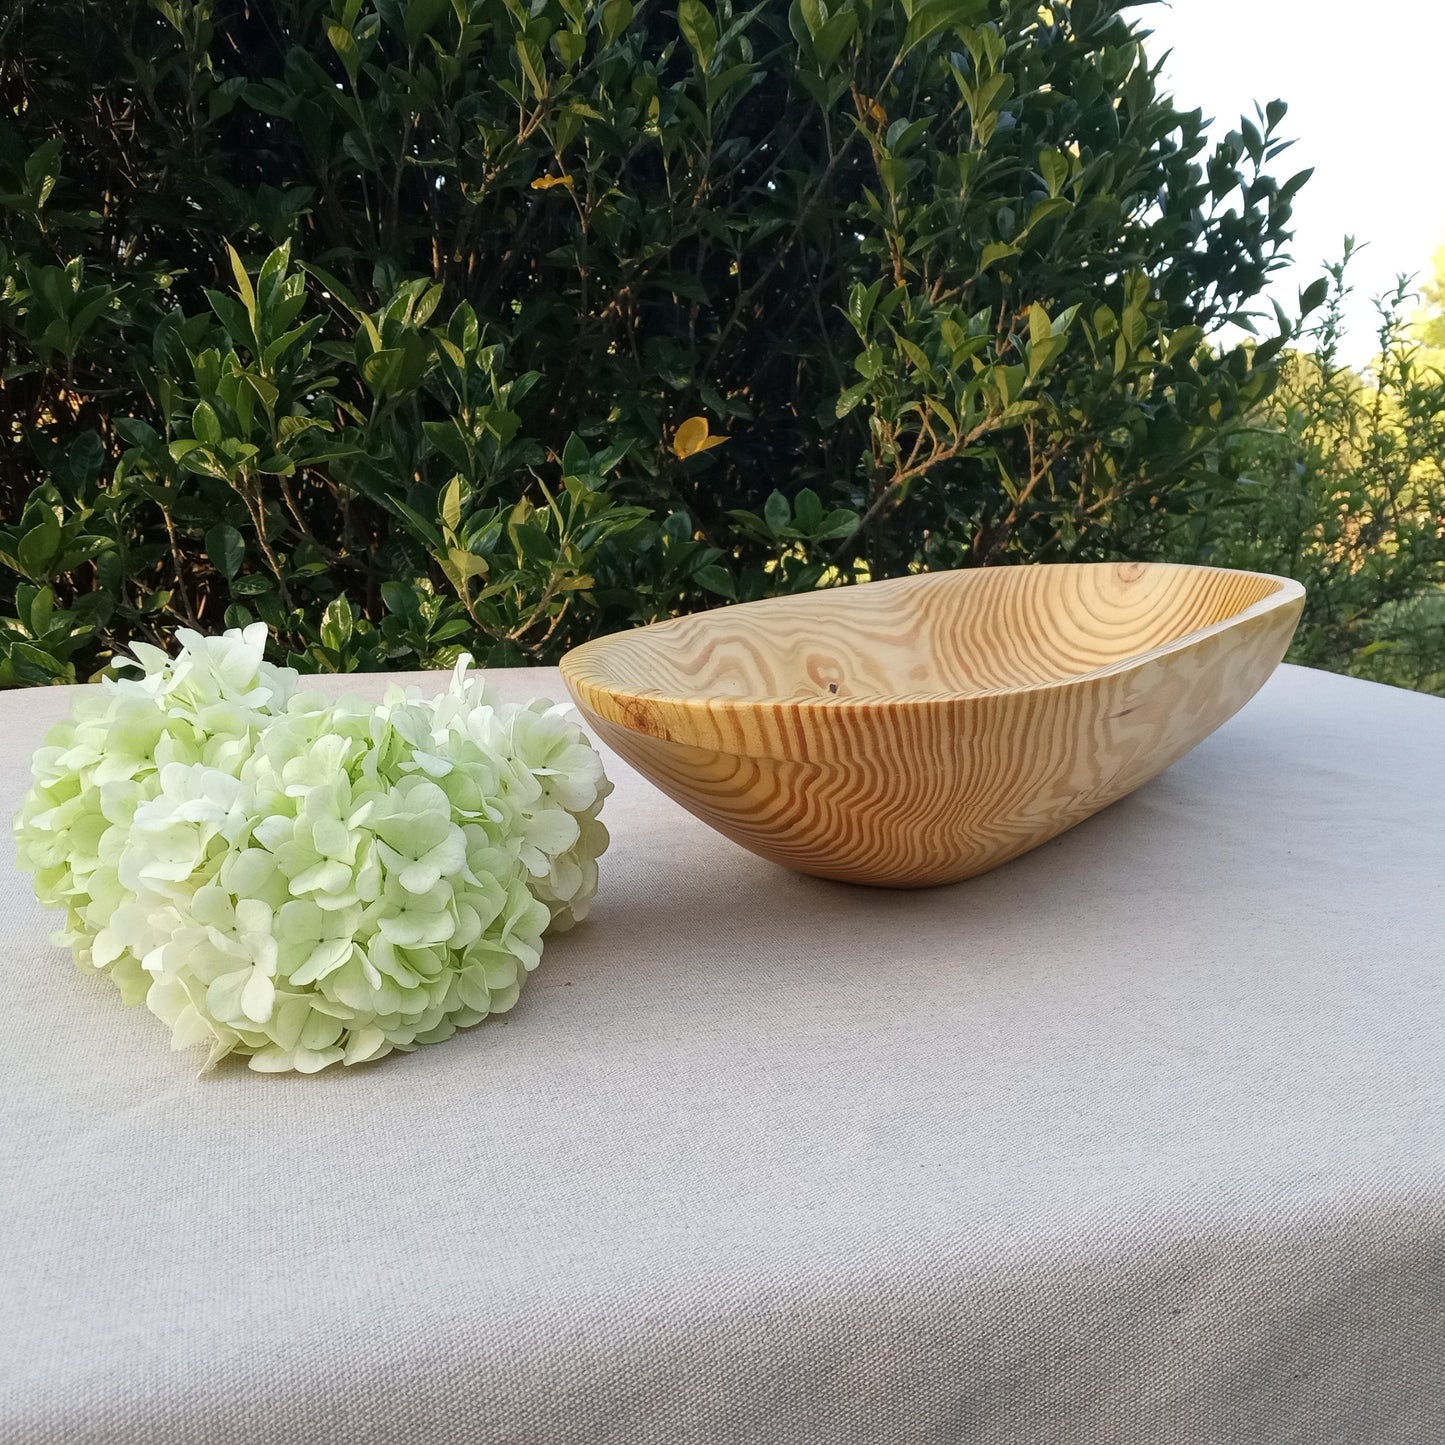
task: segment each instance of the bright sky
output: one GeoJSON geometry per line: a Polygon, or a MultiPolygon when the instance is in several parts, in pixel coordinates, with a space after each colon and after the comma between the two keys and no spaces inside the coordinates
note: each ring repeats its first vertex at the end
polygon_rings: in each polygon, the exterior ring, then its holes
{"type": "Polygon", "coordinates": [[[1349,312],[1348,358],[1361,363],[1373,353],[1371,297],[1390,288],[1399,271],[1428,274],[1433,253],[1445,240],[1445,178],[1438,163],[1445,113],[1441,98],[1441,67],[1445,60],[1445,0],[1372,0],[1366,8],[1345,0],[1174,0],[1136,10],[1138,22],[1155,32],[1148,48],[1154,57],[1173,51],[1165,67],[1166,82],[1186,110],[1201,106],[1223,135],[1259,103],[1280,97],[1290,105],[1280,131],[1298,142],[1274,163],[1273,172],[1280,180],[1313,165],[1315,174],[1295,201],[1295,270],[1278,290],[1290,300],[1329,261],[1337,259],[1346,233],[1363,246],[1351,267],[1355,292],[1349,312]]]}

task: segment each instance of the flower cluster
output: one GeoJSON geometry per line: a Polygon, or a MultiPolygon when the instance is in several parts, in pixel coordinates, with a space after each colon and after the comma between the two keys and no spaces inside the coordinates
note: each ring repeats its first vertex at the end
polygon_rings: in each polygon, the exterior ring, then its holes
{"type": "Polygon", "coordinates": [[[264,624],[208,638],[183,630],[177,658],[143,644],[133,649],[142,674],[89,689],[33,758],[34,782],[15,821],[19,855],[43,904],[66,910],[68,927],[57,935],[82,966],[108,972],[129,1004],[143,1001],[172,1028],[175,1048],[209,1044],[208,1066],[229,1053],[248,1055],[253,1070],[311,1072],[433,1042],[510,1006],[541,955],[543,933],[582,918],[597,888],[597,858],[608,842],[598,814],[609,788],[599,756],[561,707],[499,704],[460,662],[447,692],[431,698],[393,687],[380,705],[301,692],[296,672],[263,662],[264,624]]]}

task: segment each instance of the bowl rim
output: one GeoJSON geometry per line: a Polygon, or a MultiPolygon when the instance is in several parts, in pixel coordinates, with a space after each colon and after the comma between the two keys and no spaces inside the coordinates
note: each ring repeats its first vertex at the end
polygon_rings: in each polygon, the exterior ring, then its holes
{"type": "MultiPolygon", "coordinates": [[[[750,607],[781,601],[824,596],[844,588],[822,588],[809,592],[761,599],[667,619],[594,638],[569,650],[557,664],[564,682],[578,703],[606,717],[611,710],[596,706],[598,696],[612,700],[620,713],[627,713],[629,703],[644,703],[713,714],[747,713],[762,708],[806,712],[825,710],[846,717],[891,708],[915,710],[959,706],[1074,687],[1139,668],[1157,659],[1186,649],[1251,620],[1305,601],[1306,588],[1296,580],[1276,574],[1190,563],[1117,561],[1081,563],[1038,563],[998,568],[962,568],[849,584],[846,589],[914,583],[920,580],[988,570],[1029,570],[1044,568],[1120,567],[1247,576],[1277,584],[1272,591],[1239,612],[1138,653],[1075,675],[1016,686],[960,691],[919,692],[855,697],[820,695],[803,697],[755,696],[712,696],[613,686],[586,665],[624,637],[695,621],[700,617],[724,615],[738,607],[750,607]]],[[[608,718],[620,726],[629,726],[621,717],[608,718]]]]}

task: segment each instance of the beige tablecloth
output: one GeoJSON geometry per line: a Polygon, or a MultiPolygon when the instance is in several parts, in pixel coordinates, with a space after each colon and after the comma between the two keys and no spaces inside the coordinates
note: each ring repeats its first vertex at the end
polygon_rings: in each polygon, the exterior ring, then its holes
{"type": "MultiPolygon", "coordinates": [[[[593,919],[554,943],[512,1015],[413,1055],[309,1078],[225,1070],[201,1080],[155,1020],[69,965],[3,846],[3,1215],[0,1219],[0,1442],[181,1445],[475,1442],[479,1445],[922,1445],[1375,1445],[1440,1445],[1445,1414],[1445,702],[1288,668],[1239,717],[1154,784],[1056,841],[984,879],[925,894],[877,893],[785,874],[715,836],[614,761],[613,842],[593,919]]],[[[0,695],[4,806],[19,799],[29,751],[69,698],[59,690],[0,695]]],[[[497,674],[509,696],[561,690],[553,672],[497,674]]]]}

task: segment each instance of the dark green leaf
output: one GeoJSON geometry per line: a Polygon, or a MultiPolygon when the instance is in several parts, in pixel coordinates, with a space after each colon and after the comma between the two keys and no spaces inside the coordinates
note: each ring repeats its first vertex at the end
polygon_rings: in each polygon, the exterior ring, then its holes
{"type": "Polygon", "coordinates": [[[234,579],[244,559],[245,543],[239,531],[231,525],[223,523],[209,529],[205,539],[207,552],[217,569],[228,582],[234,579]]]}
{"type": "Polygon", "coordinates": [[[732,576],[721,567],[714,563],[698,568],[694,575],[694,579],[700,587],[734,601],[737,597],[736,585],[732,576]]]}
{"type": "Polygon", "coordinates": [[[792,508],[787,498],[780,492],[775,490],[769,495],[764,508],[764,520],[776,536],[789,527],[792,519],[792,508]]]}
{"type": "Polygon", "coordinates": [[[24,533],[18,544],[17,554],[21,568],[27,576],[37,579],[44,579],[50,575],[49,569],[60,551],[62,536],[60,524],[53,515],[47,512],[41,518],[39,522],[24,533]]]}

